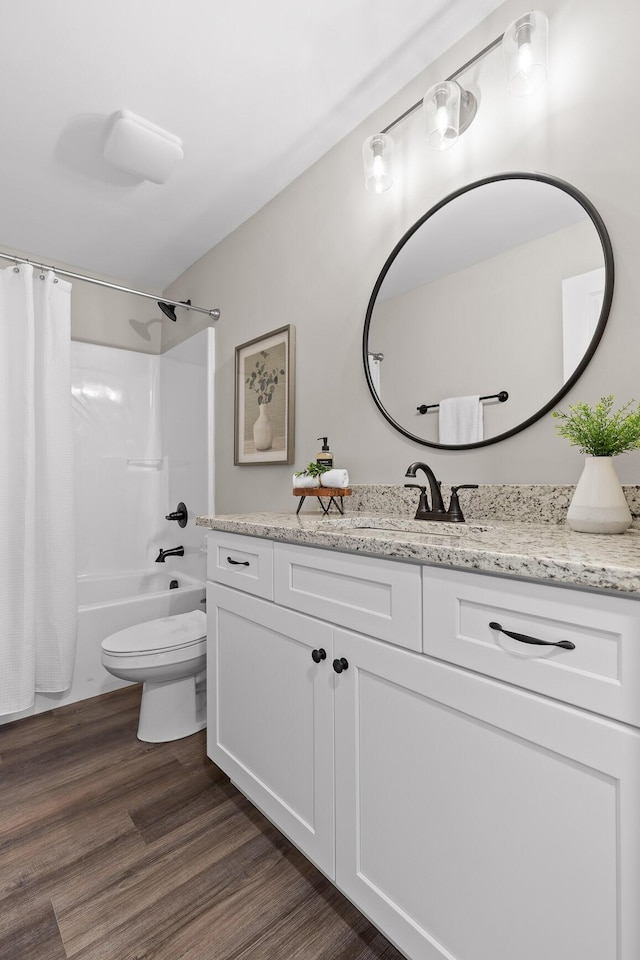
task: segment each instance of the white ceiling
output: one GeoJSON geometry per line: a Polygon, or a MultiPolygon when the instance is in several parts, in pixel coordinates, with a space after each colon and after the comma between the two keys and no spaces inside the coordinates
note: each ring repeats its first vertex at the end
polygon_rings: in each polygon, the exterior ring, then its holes
{"type": "Polygon", "coordinates": [[[2,74],[0,174],[0,249],[17,248],[37,259],[63,261],[89,273],[97,273],[158,292],[286,186],[495,7],[499,0],[296,0],[36,0],[10,3],[2,2],[2,74]],[[106,163],[101,154],[110,115],[124,107],[183,139],[184,159],[163,186],[139,180],[106,163]]]}

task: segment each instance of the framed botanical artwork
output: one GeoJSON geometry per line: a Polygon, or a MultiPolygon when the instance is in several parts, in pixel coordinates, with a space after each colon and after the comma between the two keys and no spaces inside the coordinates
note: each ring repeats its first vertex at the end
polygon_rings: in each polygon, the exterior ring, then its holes
{"type": "Polygon", "coordinates": [[[235,465],[252,464],[290,464],[294,462],[294,398],[295,376],[295,328],[290,324],[235,347],[235,425],[234,460],[235,465]]]}

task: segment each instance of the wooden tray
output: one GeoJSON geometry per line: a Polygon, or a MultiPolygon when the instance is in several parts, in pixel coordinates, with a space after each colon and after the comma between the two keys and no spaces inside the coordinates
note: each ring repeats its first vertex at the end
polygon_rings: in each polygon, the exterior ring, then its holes
{"type": "Polygon", "coordinates": [[[316,497],[325,515],[328,514],[332,506],[335,506],[339,513],[343,515],[342,498],[351,495],[352,491],[350,487],[342,488],[329,488],[320,486],[313,488],[293,488],[293,495],[300,498],[296,512],[296,516],[299,513],[306,497],[316,497]],[[328,504],[324,505],[323,498],[328,498],[328,504]]]}
{"type": "Polygon", "coordinates": [[[306,488],[297,488],[293,487],[293,495],[300,497],[312,496],[321,497],[340,497],[353,495],[351,487],[341,488],[328,488],[324,487],[306,488]]]}

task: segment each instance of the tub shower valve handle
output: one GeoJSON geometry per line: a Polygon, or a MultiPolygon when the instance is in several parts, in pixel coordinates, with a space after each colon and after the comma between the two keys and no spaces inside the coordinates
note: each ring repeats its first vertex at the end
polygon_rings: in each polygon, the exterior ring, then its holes
{"type": "Polygon", "coordinates": [[[183,528],[187,525],[188,519],[188,512],[184,502],[179,502],[175,511],[165,516],[165,519],[172,521],[177,521],[179,526],[183,528]]]}

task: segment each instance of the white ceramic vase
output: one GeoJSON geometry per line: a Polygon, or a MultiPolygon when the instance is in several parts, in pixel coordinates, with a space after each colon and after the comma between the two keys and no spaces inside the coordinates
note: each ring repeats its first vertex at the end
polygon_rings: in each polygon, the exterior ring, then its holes
{"type": "Polygon", "coordinates": [[[253,427],[253,432],[255,447],[256,451],[265,451],[271,449],[273,440],[273,430],[271,422],[267,412],[267,405],[262,403],[259,407],[259,415],[253,427]]]}
{"type": "Polygon", "coordinates": [[[602,534],[621,534],[630,526],[632,519],[623,491],[615,470],[612,457],[597,457],[587,456],[583,472],[576,487],[567,515],[567,523],[574,531],[602,534]]]}

